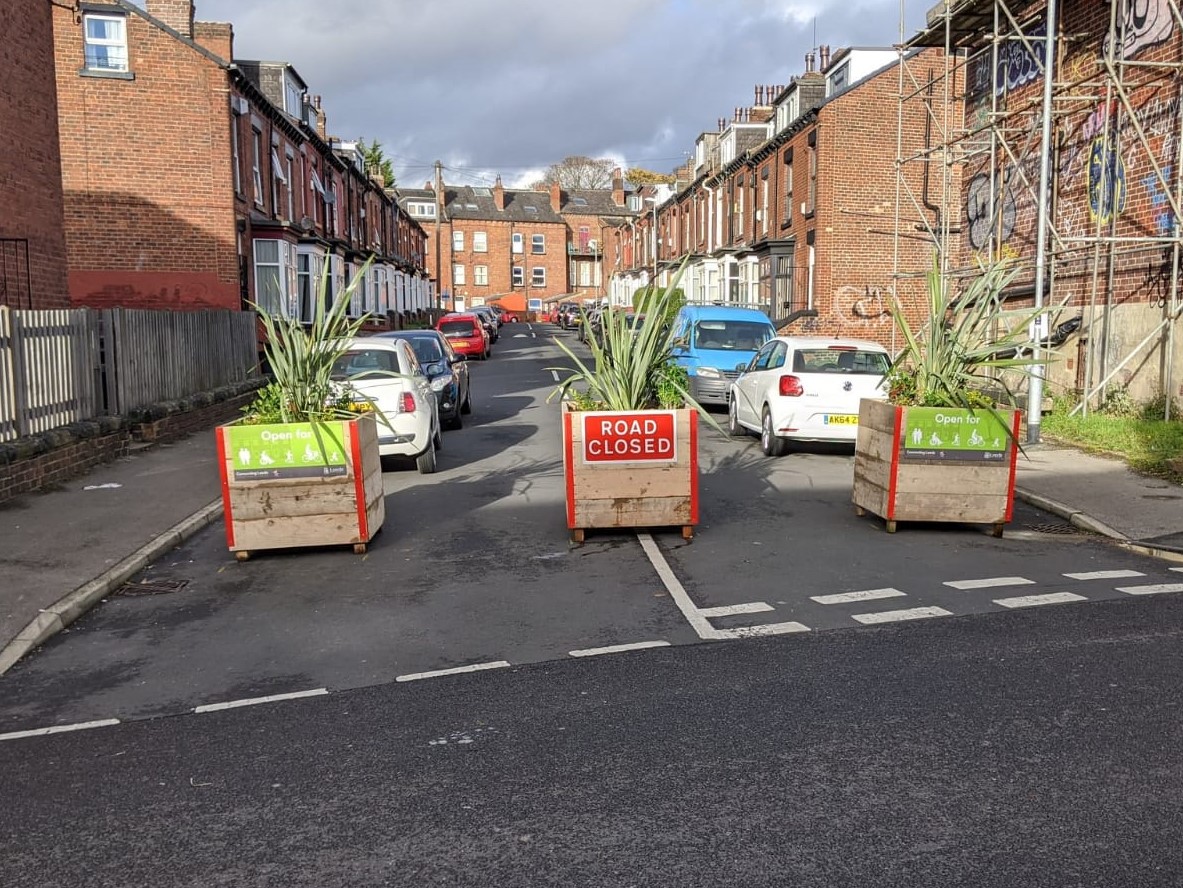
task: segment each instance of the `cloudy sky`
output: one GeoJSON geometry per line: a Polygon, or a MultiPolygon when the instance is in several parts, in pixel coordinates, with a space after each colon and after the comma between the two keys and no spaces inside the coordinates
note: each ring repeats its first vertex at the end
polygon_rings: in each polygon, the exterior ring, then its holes
{"type": "MultiPolygon", "coordinates": [[[[499,172],[507,185],[528,185],[549,165],[573,154],[615,158],[624,166],[670,172],[692,152],[696,137],[738,106],[752,105],[755,84],[783,84],[804,70],[804,55],[812,46],[891,46],[900,34],[900,0],[332,0],[195,0],[197,19],[233,22],[237,58],[290,61],[323,102],[332,136],[377,138],[394,162],[399,184],[421,188],[439,158],[448,184],[489,184],[499,172]]],[[[924,11],[937,1],[905,0],[905,33],[910,36],[923,24],[924,11]]]]}

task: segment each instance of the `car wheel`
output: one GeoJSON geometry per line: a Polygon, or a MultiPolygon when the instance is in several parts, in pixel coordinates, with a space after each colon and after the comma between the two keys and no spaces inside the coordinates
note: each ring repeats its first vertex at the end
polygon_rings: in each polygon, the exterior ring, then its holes
{"type": "Polygon", "coordinates": [[[426,450],[416,458],[416,465],[420,474],[431,474],[436,472],[437,466],[437,460],[435,439],[433,438],[426,450]]]}
{"type": "Polygon", "coordinates": [[[472,414],[471,394],[470,387],[465,390],[465,397],[460,407],[460,414],[472,414]]]}
{"type": "Polygon", "coordinates": [[[785,443],[783,439],[775,435],[773,431],[771,415],[766,405],[762,413],[761,435],[761,446],[765,455],[771,457],[781,457],[785,451],[785,443]]]}
{"type": "Polygon", "coordinates": [[[735,395],[729,399],[728,422],[728,432],[733,437],[741,437],[745,435],[746,431],[739,423],[735,395]]]}
{"type": "Polygon", "coordinates": [[[461,412],[458,407],[456,411],[449,419],[445,427],[450,430],[458,430],[463,428],[463,420],[461,416],[461,412]]]}
{"type": "Polygon", "coordinates": [[[437,426],[433,439],[433,443],[436,450],[442,449],[442,434],[441,427],[437,426]]]}
{"type": "Polygon", "coordinates": [[[491,345],[486,351],[484,355],[483,360],[489,360],[492,356],[492,350],[491,345]]]}

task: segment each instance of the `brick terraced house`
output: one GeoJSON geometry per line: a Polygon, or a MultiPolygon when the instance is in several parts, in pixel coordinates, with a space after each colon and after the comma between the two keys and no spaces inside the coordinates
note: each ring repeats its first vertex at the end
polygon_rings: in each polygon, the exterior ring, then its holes
{"type": "Polygon", "coordinates": [[[58,132],[57,99],[52,76],[54,65],[53,22],[48,0],[0,0],[0,20],[5,23],[6,38],[0,52],[0,130],[18,137],[0,157],[0,246],[0,305],[16,309],[66,308],[69,304],[66,282],[62,184],[58,132]]]}
{"type": "Polygon", "coordinates": [[[424,263],[425,234],[366,169],[358,146],[328,138],[321,106],[292,66],[281,62],[234,62],[232,25],[196,21],[192,0],[148,0],[140,7],[125,0],[108,0],[71,9],[58,5],[53,12],[70,298],[74,305],[160,309],[240,308],[254,303],[266,312],[308,318],[312,292],[324,268],[335,293],[369,257],[374,259],[353,304],[353,312],[424,311],[435,301],[424,263]]]}

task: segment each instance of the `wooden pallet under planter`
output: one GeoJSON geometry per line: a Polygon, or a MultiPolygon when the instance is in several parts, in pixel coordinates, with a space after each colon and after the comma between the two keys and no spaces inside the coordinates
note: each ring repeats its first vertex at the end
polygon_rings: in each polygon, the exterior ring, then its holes
{"type": "Polygon", "coordinates": [[[885,519],[887,532],[896,532],[898,521],[988,523],[999,538],[1013,514],[1014,489],[1021,410],[999,410],[1000,416],[1010,422],[1009,432],[988,410],[900,407],[876,400],[861,400],[852,499],[859,515],[870,512],[885,519]]]}
{"type": "Polygon", "coordinates": [[[356,419],[313,424],[254,425],[234,424],[216,428],[228,548],[245,561],[254,550],[334,545],[352,545],[356,553],[363,553],[385,519],[383,483],[375,417],[365,414],[356,419]]]}
{"type": "Polygon", "coordinates": [[[697,413],[689,409],[618,412],[575,412],[564,402],[562,413],[567,520],[574,542],[583,542],[587,529],[653,527],[681,527],[684,538],[690,539],[698,522],[698,500],[697,413]]]}

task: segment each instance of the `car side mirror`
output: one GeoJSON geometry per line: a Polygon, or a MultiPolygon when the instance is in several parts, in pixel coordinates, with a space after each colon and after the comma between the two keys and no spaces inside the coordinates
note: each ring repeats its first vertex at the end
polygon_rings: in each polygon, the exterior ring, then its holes
{"type": "Polygon", "coordinates": [[[735,370],[740,373],[746,372],[751,365],[747,363],[740,363],[736,365],[735,370]]]}

